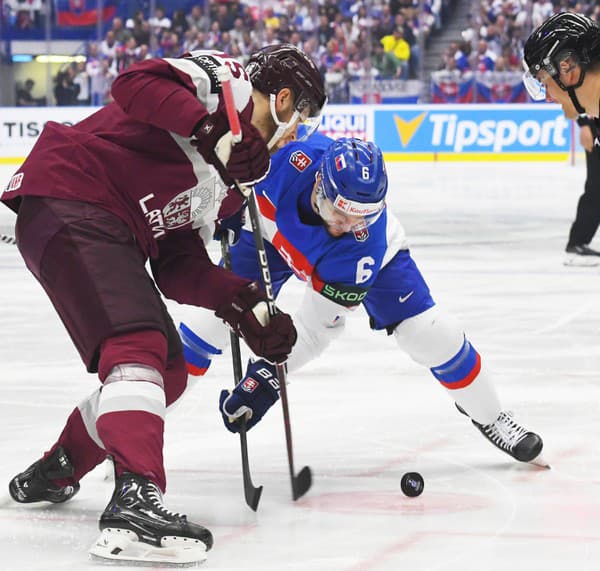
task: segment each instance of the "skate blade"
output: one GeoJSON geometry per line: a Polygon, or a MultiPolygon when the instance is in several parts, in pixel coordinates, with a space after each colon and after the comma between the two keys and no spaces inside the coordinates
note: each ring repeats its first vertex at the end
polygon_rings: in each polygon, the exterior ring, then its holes
{"type": "Polygon", "coordinates": [[[592,256],[573,255],[566,258],[563,263],[564,266],[573,267],[595,267],[600,265],[600,258],[592,256]]]}
{"type": "Polygon", "coordinates": [[[136,534],[127,530],[110,531],[112,530],[104,530],[89,551],[90,558],[96,562],[111,565],[126,565],[181,568],[198,566],[206,560],[206,546],[200,542],[192,542],[183,539],[167,538],[168,544],[163,547],[157,547],[139,541],[136,534]]]}
{"type": "Polygon", "coordinates": [[[538,456],[528,462],[529,463],[536,466],[546,469],[551,469],[551,467],[548,462],[544,459],[541,453],[538,456]]]}

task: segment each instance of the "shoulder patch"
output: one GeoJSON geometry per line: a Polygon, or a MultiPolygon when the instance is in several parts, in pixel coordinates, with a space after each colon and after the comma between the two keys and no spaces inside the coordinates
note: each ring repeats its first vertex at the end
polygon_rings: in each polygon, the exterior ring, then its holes
{"type": "Polygon", "coordinates": [[[11,177],[11,178],[5,189],[6,191],[11,192],[18,190],[21,187],[24,176],[24,173],[18,173],[11,177]]]}
{"type": "Polygon", "coordinates": [[[289,161],[298,171],[303,172],[313,161],[307,154],[300,150],[298,150],[293,152],[290,156],[289,161]]]}

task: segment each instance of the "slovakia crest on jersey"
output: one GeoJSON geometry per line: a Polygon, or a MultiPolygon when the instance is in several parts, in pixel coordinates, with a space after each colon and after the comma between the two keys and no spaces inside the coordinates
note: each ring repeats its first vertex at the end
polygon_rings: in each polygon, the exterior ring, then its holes
{"type": "Polygon", "coordinates": [[[355,230],[353,232],[355,239],[359,242],[363,242],[367,240],[369,236],[368,228],[367,227],[363,227],[355,230]]]}
{"type": "Polygon", "coordinates": [[[289,161],[298,171],[302,172],[312,163],[312,159],[301,150],[296,150],[298,151],[293,152],[290,157],[289,161]]]}

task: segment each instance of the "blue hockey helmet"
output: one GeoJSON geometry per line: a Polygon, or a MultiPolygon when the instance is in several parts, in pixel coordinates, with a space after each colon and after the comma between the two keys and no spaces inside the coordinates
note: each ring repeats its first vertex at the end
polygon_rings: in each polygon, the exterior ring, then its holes
{"type": "Polygon", "coordinates": [[[372,224],[379,216],[384,208],[388,184],[388,180],[382,153],[379,147],[372,142],[368,142],[355,138],[340,138],[331,144],[323,155],[320,170],[321,181],[319,189],[325,198],[329,199],[335,209],[348,215],[364,218],[366,225],[372,224]]]}

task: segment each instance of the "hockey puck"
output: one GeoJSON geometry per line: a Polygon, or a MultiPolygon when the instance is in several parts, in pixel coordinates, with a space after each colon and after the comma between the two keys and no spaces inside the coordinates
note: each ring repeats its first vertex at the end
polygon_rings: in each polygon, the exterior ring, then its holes
{"type": "Polygon", "coordinates": [[[419,473],[415,472],[412,472],[403,474],[401,481],[401,488],[403,493],[407,496],[412,497],[416,497],[420,495],[423,491],[424,487],[424,482],[423,478],[419,473]]]}

